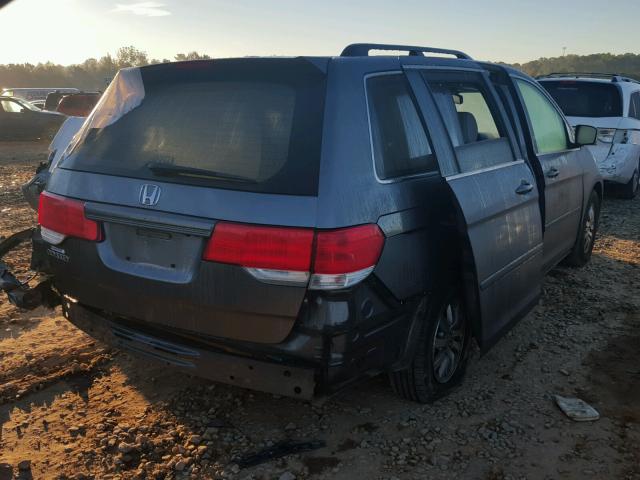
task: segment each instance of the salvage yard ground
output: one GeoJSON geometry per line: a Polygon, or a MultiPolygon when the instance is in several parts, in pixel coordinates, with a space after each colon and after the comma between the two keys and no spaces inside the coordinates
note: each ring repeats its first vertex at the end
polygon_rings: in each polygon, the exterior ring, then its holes
{"type": "MultiPolygon", "coordinates": [[[[0,299],[0,480],[15,478],[88,478],[103,479],[132,478],[377,479],[640,479],[640,197],[633,201],[607,198],[602,212],[600,233],[592,262],[583,269],[557,268],[547,276],[542,303],[485,356],[474,353],[465,383],[450,396],[426,407],[396,398],[383,377],[371,379],[322,403],[310,404],[208,382],[130,357],[97,343],[66,322],[58,310],[17,311],[4,297],[0,299]],[[239,459],[286,440],[323,442],[326,446],[241,469],[239,459]],[[555,394],[580,397],[598,409],[602,418],[595,423],[575,423],[563,416],[552,400],[555,394]]],[[[19,186],[31,177],[37,164],[47,158],[45,143],[0,143],[0,238],[33,224],[36,217],[23,200],[19,186]]],[[[9,259],[23,279],[28,276],[28,248],[9,259]]]]}

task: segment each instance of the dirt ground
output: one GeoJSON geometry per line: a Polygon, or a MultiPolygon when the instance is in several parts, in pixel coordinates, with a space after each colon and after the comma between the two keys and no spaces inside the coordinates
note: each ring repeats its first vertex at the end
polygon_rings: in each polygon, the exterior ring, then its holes
{"type": "MultiPolygon", "coordinates": [[[[457,391],[432,405],[422,406],[395,398],[384,377],[374,378],[321,403],[312,404],[207,382],[108,349],[74,328],[56,311],[21,312],[0,298],[0,479],[22,478],[169,479],[173,478],[346,479],[640,479],[640,198],[633,201],[607,198],[602,212],[600,233],[591,264],[582,269],[556,268],[546,278],[542,303],[483,357],[474,351],[466,380],[457,391]],[[554,394],[583,398],[601,412],[600,421],[579,424],[566,418],[554,404],[554,394]],[[293,440],[313,449],[248,467],[241,460],[267,447],[290,447],[293,440]]],[[[21,198],[19,186],[30,178],[37,163],[46,159],[46,144],[0,143],[0,237],[33,224],[34,215],[21,198]]],[[[28,251],[10,257],[21,275],[28,276],[28,251]]]]}

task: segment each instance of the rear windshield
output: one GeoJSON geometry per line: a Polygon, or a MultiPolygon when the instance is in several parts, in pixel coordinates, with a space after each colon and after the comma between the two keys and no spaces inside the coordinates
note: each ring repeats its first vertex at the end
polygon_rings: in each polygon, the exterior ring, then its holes
{"type": "Polygon", "coordinates": [[[584,117],[615,117],[622,116],[622,104],[620,92],[616,85],[609,83],[574,81],[546,81],[540,82],[555,100],[567,116],[584,117]]]}
{"type": "Polygon", "coordinates": [[[325,89],[325,74],[305,59],[235,59],[209,62],[192,62],[146,67],[141,70],[145,93],[142,103],[114,123],[100,130],[90,131],[85,140],[63,163],[64,168],[133,177],[257,192],[303,195],[317,195],[317,189],[325,89]]]}
{"type": "Polygon", "coordinates": [[[65,97],[61,100],[62,106],[70,108],[85,108],[94,105],[98,101],[98,96],[92,95],[78,94],[80,95],[70,95],[65,97]]]}

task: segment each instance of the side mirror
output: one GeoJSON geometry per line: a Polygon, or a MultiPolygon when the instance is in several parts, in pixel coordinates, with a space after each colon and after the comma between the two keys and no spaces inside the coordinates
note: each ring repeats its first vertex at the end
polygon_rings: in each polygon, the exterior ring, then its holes
{"type": "Polygon", "coordinates": [[[593,145],[596,143],[597,137],[597,129],[594,127],[586,125],[578,125],[575,129],[575,134],[576,144],[580,146],[593,145]]]}

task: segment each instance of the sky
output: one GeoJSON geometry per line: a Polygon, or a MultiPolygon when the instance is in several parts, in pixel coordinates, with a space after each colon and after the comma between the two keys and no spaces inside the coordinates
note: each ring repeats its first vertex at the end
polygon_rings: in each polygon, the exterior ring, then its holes
{"type": "Polygon", "coordinates": [[[459,49],[478,59],[515,63],[562,55],[565,46],[567,54],[612,53],[640,53],[640,0],[457,0],[453,2],[430,0],[262,0],[14,0],[0,10],[0,64],[50,61],[66,65],[116,52],[119,47],[132,45],[147,52],[150,58],[172,58],[175,54],[196,50],[214,57],[257,55],[338,55],[347,44],[358,42],[407,44],[459,49]]]}

